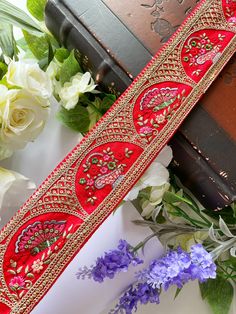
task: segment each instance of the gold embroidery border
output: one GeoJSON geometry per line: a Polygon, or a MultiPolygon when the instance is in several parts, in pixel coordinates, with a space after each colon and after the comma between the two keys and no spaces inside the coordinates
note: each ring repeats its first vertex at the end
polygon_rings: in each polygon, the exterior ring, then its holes
{"type": "MultiPolygon", "coordinates": [[[[109,196],[109,202],[106,198],[88,219],[81,226],[62,249],[40,278],[16,306],[11,313],[23,313],[27,314],[35,305],[50,287],[55,280],[77,252],[84,242],[106,218],[111,210],[109,207],[114,204],[114,200],[121,199],[127,188],[135,181],[134,177],[139,171],[143,171],[150,163],[152,159],[156,156],[158,150],[165,144],[167,136],[171,135],[182,120],[192,108],[202,94],[208,87],[224,65],[230,58],[236,49],[236,38],[235,35],[231,42],[223,52],[223,56],[218,63],[214,65],[197,85],[197,88],[186,98],[177,114],[173,116],[167,128],[165,128],[140,157],[126,175],[128,179],[117,187],[109,196]],[[138,163],[140,160],[144,163],[137,168],[138,163]],[[70,244],[74,245],[73,250],[70,244]]],[[[90,138],[86,137],[81,146],[76,148],[66,159],[62,165],[54,171],[50,177],[42,185],[39,189],[22,208],[21,210],[3,231],[3,237],[10,234],[12,227],[19,223],[21,219],[25,214],[27,210],[31,210],[37,201],[54,182],[57,181],[67,167],[75,162],[80,154],[88,146],[93,142],[98,132],[106,127],[110,120],[119,110],[121,105],[124,104],[132,98],[134,90],[142,85],[143,81],[147,79],[147,74],[142,73],[143,77],[139,77],[131,86],[125,95],[121,97],[117,104],[99,124],[97,129],[90,132],[90,138]]],[[[196,21],[201,13],[216,0],[208,1],[204,0],[195,15],[190,17],[181,29],[175,36],[165,49],[170,53],[170,46],[172,46],[181,38],[180,33],[183,36],[190,21],[192,27],[194,19],[196,21]]],[[[164,56],[159,56],[158,60],[153,60],[147,69],[147,72],[163,62],[164,56]]],[[[11,234],[7,241],[11,239],[11,234]]],[[[231,28],[229,31],[233,32],[231,28]]]]}

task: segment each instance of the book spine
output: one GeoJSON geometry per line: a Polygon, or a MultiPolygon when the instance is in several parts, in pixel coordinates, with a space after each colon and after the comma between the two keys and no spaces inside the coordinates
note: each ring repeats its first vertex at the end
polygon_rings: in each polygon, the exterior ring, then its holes
{"type": "Polygon", "coordinates": [[[174,156],[172,166],[174,172],[181,180],[182,184],[188,188],[206,208],[209,208],[215,210],[219,210],[236,200],[236,192],[233,188],[231,189],[225,180],[212,169],[209,164],[191,145],[180,133],[177,133],[170,143],[174,152],[174,156]]]}
{"type": "Polygon", "coordinates": [[[105,50],[93,36],[72,14],[66,7],[63,2],[56,0],[52,1],[48,1],[45,10],[45,21],[48,28],[59,41],[62,44],[69,49],[78,49],[83,68],[91,72],[96,82],[107,90],[119,96],[132,82],[131,78],[128,75],[105,50]]]}

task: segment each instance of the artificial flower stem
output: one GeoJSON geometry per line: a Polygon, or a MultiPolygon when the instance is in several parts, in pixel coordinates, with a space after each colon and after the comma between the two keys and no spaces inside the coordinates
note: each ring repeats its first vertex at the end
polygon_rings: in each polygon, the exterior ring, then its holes
{"type": "Polygon", "coordinates": [[[159,231],[158,231],[156,232],[155,232],[149,236],[144,239],[144,241],[139,242],[133,249],[133,250],[131,251],[136,252],[140,249],[144,247],[149,240],[151,240],[151,239],[159,234],[159,231]]]}
{"type": "Polygon", "coordinates": [[[227,241],[223,244],[220,245],[215,249],[211,252],[211,254],[213,258],[213,260],[217,260],[219,256],[223,253],[227,251],[236,244],[236,238],[232,238],[234,239],[231,239],[227,241]]]}

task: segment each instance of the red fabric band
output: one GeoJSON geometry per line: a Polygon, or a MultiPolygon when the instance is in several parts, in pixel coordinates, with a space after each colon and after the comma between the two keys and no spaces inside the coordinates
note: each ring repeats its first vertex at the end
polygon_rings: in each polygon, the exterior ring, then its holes
{"type": "Polygon", "coordinates": [[[148,65],[96,126],[70,154],[66,157],[0,233],[0,314],[15,313],[29,313],[53,284],[75,255],[99,226],[117,206],[170,138],[236,50],[236,0],[203,0],[172,38],[148,65]]]}

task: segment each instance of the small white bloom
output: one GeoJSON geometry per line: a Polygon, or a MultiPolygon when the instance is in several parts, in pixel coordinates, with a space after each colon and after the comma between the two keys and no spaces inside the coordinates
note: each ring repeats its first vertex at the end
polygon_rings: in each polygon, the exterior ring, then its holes
{"type": "Polygon", "coordinates": [[[59,93],[59,98],[60,96],[62,106],[63,106],[68,110],[73,109],[77,104],[79,100],[80,95],[88,92],[93,93],[99,93],[99,92],[95,90],[95,89],[97,85],[95,85],[90,73],[86,72],[85,74],[79,73],[78,73],[74,76],[71,78],[70,82],[66,82],[62,88],[59,93]]]}
{"type": "MultiPolygon", "coordinates": [[[[147,218],[148,219],[150,218],[154,209],[160,204],[161,204],[164,193],[169,190],[170,185],[169,182],[167,182],[162,185],[152,187],[150,193],[149,198],[148,200],[144,200],[144,202],[141,202],[142,212],[141,214],[142,216],[147,218]]],[[[169,180],[169,176],[168,179],[166,180],[169,180]]]]}
{"type": "Polygon", "coordinates": [[[58,74],[60,68],[57,62],[53,61],[51,61],[47,68],[46,72],[51,80],[55,79],[58,74]]]}
{"type": "MultiPolygon", "coordinates": [[[[166,189],[166,184],[168,183],[169,179],[169,173],[167,169],[166,168],[172,160],[173,156],[171,148],[167,146],[163,148],[163,149],[147,170],[134,187],[126,196],[124,199],[126,201],[131,201],[137,198],[138,195],[140,190],[142,190],[147,187],[160,187],[164,186],[165,188],[163,189],[166,189]]],[[[161,200],[164,193],[159,192],[160,193],[159,200],[161,197],[161,200]]],[[[157,191],[154,192],[157,193],[157,191]]]]}
{"type": "Polygon", "coordinates": [[[49,98],[52,93],[52,84],[48,74],[41,70],[38,64],[34,62],[19,61],[15,62],[16,61],[11,61],[8,67],[8,71],[6,75],[7,81],[11,85],[20,87],[26,89],[30,93],[36,96],[39,96],[43,98],[49,98]]]}
{"type": "Polygon", "coordinates": [[[54,96],[57,98],[62,87],[60,81],[58,80],[60,69],[62,64],[58,61],[55,59],[52,61],[51,61],[46,71],[46,72],[50,79],[52,83],[53,91],[54,96]]]}
{"type": "Polygon", "coordinates": [[[28,179],[22,175],[16,172],[5,169],[0,167],[0,211],[10,209],[10,210],[19,208],[30,194],[29,191],[31,191],[35,189],[36,188],[35,184],[28,179]]]}
{"type": "Polygon", "coordinates": [[[49,112],[48,101],[40,97],[35,97],[23,89],[19,90],[9,90],[4,92],[4,97],[0,97],[0,146],[4,149],[14,151],[18,149],[24,148],[28,141],[33,141],[37,137],[42,130],[48,117],[49,112]]]}

